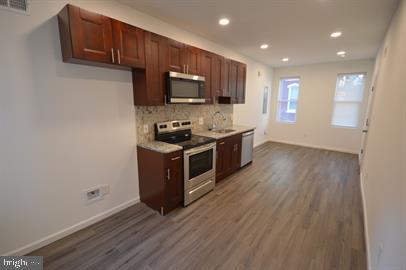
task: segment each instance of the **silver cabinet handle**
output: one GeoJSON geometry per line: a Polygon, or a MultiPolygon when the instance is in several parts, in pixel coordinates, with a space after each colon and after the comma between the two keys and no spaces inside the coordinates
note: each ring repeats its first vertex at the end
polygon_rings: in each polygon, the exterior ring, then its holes
{"type": "Polygon", "coordinates": [[[225,144],[225,142],[221,142],[218,144],[223,145],[225,144]]]}
{"type": "Polygon", "coordinates": [[[180,159],[180,156],[172,158],[171,159],[172,161],[180,159]]]}
{"type": "Polygon", "coordinates": [[[185,66],[187,67],[186,72],[188,75],[189,73],[189,65],[185,66]]]}
{"type": "Polygon", "coordinates": [[[118,60],[118,64],[122,64],[121,63],[120,50],[117,49],[118,60]]]}
{"type": "Polygon", "coordinates": [[[183,73],[186,73],[186,65],[184,63],[183,68],[183,73]]]}
{"type": "Polygon", "coordinates": [[[115,63],[114,51],[112,47],[111,49],[111,53],[112,57],[111,55],[112,59],[112,63],[115,63]]]}
{"type": "Polygon", "coordinates": [[[167,180],[170,180],[170,169],[167,169],[167,180]]]}
{"type": "Polygon", "coordinates": [[[362,130],[363,133],[368,133],[368,130],[362,130]]]}

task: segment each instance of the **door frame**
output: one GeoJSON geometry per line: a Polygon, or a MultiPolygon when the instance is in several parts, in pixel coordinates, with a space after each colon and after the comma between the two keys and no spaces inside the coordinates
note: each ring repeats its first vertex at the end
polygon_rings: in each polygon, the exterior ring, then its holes
{"type": "Polygon", "coordinates": [[[375,66],[372,82],[369,90],[370,92],[368,99],[368,101],[366,110],[363,123],[360,148],[358,155],[358,160],[360,168],[362,167],[363,161],[365,156],[366,146],[367,145],[369,128],[371,124],[371,119],[372,109],[374,101],[376,86],[378,78],[380,57],[378,57],[375,66]]]}

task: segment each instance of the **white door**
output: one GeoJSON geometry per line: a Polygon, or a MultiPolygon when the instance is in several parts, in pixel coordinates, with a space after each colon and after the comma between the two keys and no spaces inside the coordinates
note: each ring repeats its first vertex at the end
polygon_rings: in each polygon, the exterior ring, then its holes
{"type": "Polygon", "coordinates": [[[368,135],[368,132],[370,124],[370,119],[371,109],[373,101],[374,91],[374,86],[372,86],[370,90],[370,94],[369,96],[367,108],[363,125],[362,133],[361,146],[359,153],[359,165],[362,166],[362,162],[364,157],[366,144],[368,135]]]}
{"type": "Polygon", "coordinates": [[[371,124],[371,115],[373,103],[375,92],[375,87],[377,84],[377,79],[378,81],[377,75],[379,71],[378,68],[379,68],[382,56],[380,51],[376,59],[372,82],[367,107],[363,124],[362,137],[361,141],[361,145],[359,153],[359,163],[360,167],[362,167],[362,163],[365,155],[365,151],[367,142],[369,128],[371,124]]]}

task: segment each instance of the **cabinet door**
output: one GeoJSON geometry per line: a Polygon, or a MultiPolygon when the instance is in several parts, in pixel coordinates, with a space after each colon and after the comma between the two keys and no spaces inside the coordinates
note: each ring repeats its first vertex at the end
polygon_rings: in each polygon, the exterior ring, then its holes
{"type": "Polygon", "coordinates": [[[115,51],[117,59],[116,64],[137,68],[145,68],[145,55],[144,34],[144,30],[124,23],[119,21],[113,20],[113,29],[114,43],[115,51]]]}
{"type": "Polygon", "coordinates": [[[213,75],[213,56],[214,55],[209,52],[202,52],[201,57],[201,75],[205,77],[205,103],[208,104],[212,104],[214,100],[213,97],[213,90],[212,85],[213,75]]]}
{"type": "Polygon", "coordinates": [[[166,38],[162,36],[149,32],[145,32],[146,56],[146,78],[147,82],[145,91],[148,100],[144,102],[150,106],[163,105],[165,104],[165,94],[166,86],[165,82],[166,62],[166,38]]]}
{"type": "Polygon", "coordinates": [[[236,97],[236,103],[242,104],[245,103],[245,94],[246,76],[246,65],[241,63],[239,63],[238,66],[238,73],[236,97]]]}
{"type": "Polygon", "coordinates": [[[186,64],[186,73],[194,75],[201,75],[200,68],[201,50],[198,48],[192,46],[186,45],[185,48],[185,59],[184,63],[186,64]]]}
{"type": "Polygon", "coordinates": [[[233,145],[233,149],[232,162],[231,160],[232,166],[232,172],[234,172],[240,168],[241,166],[241,154],[242,138],[242,134],[237,134],[232,137],[233,145]]]}
{"type": "Polygon", "coordinates": [[[179,72],[181,73],[185,73],[186,71],[184,60],[184,44],[171,39],[168,39],[168,53],[167,57],[168,59],[168,67],[169,71],[179,72]]]}
{"type": "Polygon", "coordinates": [[[226,145],[226,140],[224,139],[217,141],[216,152],[217,152],[216,159],[216,182],[218,182],[222,180],[225,176],[226,170],[225,165],[226,145]]]}
{"type": "Polygon", "coordinates": [[[231,95],[230,78],[231,64],[231,60],[229,59],[224,59],[224,64],[222,76],[221,80],[222,82],[222,91],[221,96],[230,97],[231,95]]]}
{"type": "Polygon", "coordinates": [[[83,9],[70,5],[68,5],[68,10],[70,26],[73,58],[84,60],[106,63],[113,63],[113,47],[112,24],[111,19],[102,15],[87,11],[83,9]]]}
{"type": "Polygon", "coordinates": [[[171,153],[165,155],[165,183],[164,206],[163,212],[165,214],[172,210],[182,203],[183,199],[184,190],[183,185],[183,160],[182,151],[171,153]]]}
{"type": "Polygon", "coordinates": [[[233,137],[227,137],[225,142],[225,146],[224,165],[225,175],[227,176],[231,174],[233,170],[233,158],[235,146],[234,145],[234,141],[233,137]]]}
{"type": "Polygon", "coordinates": [[[212,86],[212,92],[213,96],[221,96],[223,95],[224,87],[224,75],[225,67],[224,60],[223,56],[215,55],[213,59],[212,66],[212,83],[211,88],[212,86]]]}
{"type": "Polygon", "coordinates": [[[234,61],[231,61],[229,75],[229,90],[231,99],[231,103],[236,103],[237,101],[237,92],[238,76],[238,72],[239,66],[238,62],[234,61]]]}

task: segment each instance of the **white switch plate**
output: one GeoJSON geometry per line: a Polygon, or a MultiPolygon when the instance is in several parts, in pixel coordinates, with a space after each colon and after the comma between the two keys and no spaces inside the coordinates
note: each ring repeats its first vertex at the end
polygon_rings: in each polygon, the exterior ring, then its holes
{"type": "Polygon", "coordinates": [[[148,125],[146,124],[143,125],[143,130],[144,134],[148,133],[149,131],[148,125]]]}
{"type": "Polygon", "coordinates": [[[203,125],[204,123],[204,121],[202,117],[200,117],[199,120],[199,125],[203,125]]]}

